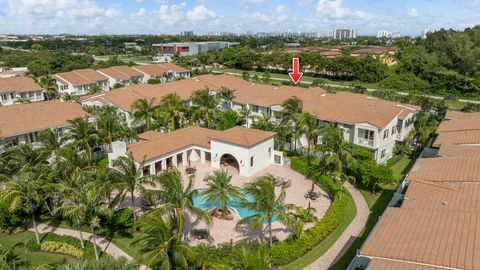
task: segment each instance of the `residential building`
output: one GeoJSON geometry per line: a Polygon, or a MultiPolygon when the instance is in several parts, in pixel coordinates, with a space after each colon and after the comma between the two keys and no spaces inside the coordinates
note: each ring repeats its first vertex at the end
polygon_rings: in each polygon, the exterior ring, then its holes
{"type": "Polygon", "coordinates": [[[379,59],[384,63],[388,65],[393,65],[397,63],[396,59],[394,56],[397,49],[396,47],[390,47],[372,46],[368,46],[370,47],[366,47],[350,52],[350,56],[357,57],[359,57],[370,56],[374,58],[379,59]]]}
{"type": "Polygon", "coordinates": [[[383,31],[378,31],[377,36],[377,38],[399,38],[400,36],[400,32],[396,31],[390,32],[391,31],[381,30],[383,31]]]}
{"type": "Polygon", "coordinates": [[[56,129],[59,134],[68,132],[70,125],[67,121],[79,117],[85,117],[89,115],[83,110],[79,104],[72,102],[64,102],[57,100],[46,101],[23,104],[19,104],[8,106],[0,106],[0,145],[16,145],[24,143],[34,143],[38,141],[38,133],[43,130],[51,128],[56,129]]]}
{"type": "Polygon", "coordinates": [[[118,85],[128,85],[137,83],[144,82],[144,78],[145,74],[134,68],[125,65],[123,66],[113,66],[108,68],[96,70],[101,74],[108,78],[110,88],[114,88],[118,85]]]}
{"type": "Polygon", "coordinates": [[[183,31],[181,32],[181,36],[194,36],[194,31],[188,30],[190,31],[183,31]]]}
{"type": "Polygon", "coordinates": [[[109,90],[109,78],[101,74],[93,69],[80,69],[68,72],[58,73],[53,76],[56,85],[59,93],[64,94],[83,95],[88,94],[89,90],[95,87],[99,87],[100,89],[105,91],[109,90]]]}
{"type": "Polygon", "coordinates": [[[143,82],[147,82],[150,79],[159,79],[162,81],[169,81],[174,79],[185,78],[190,78],[191,74],[191,71],[181,67],[172,63],[160,63],[158,64],[154,64],[133,66],[132,68],[137,71],[143,74],[143,82]]]}
{"type": "Polygon", "coordinates": [[[480,241],[480,174],[480,113],[466,113],[449,111],[437,130],[438,136],[431,146],[439,152],[433,152],[425,148],[421,156],[428,154],[429,158],[419,158],[390,202],[390,207],[385,211],[350,265],[349,270],[361,268],[369,270],[384,269],[423,269],[430,270],[453,269],[480,270],[480,250],[477,245],[480,241]]]}
{"type": "Polygon", "coordinates": [[[0,105],[2,106],[11,105],[16,103],[41,101],[44,100],[44,89],[36,83],[32,78],[20,76],[22,77],[18,77],[0,78],[0,105]]]}
{"type": "Polygon", "coordinates": [[[138,45],[137,42],[125,42],[123,43],[125,48],[125,49],[130,50],[141,50],[141,46],[138,45]]]}
{"type": "Polygon", "coordinates": [[[238,170],[239,175],[250,176],[275,163],[282,165],[283,153],[274,150],[274,139],[276,133],[242,127],[235,127],[224,131],[220,131],[198,127],[191,127],[164,133],[149,131],[139,135],[140,141],[128,145],[124,142],[119,141],[112,143],[113,152],[108,154],[110,167],[119,156],[132,155],[138,165],[143,164],[143,173],[153,175],[170,167],[176,167],[181,164],[189,166],[191,162],[209,163],[214,168],[219,168],[227,164],[238,170]]]}
{"type": "Polygon", "coordinates": [[[226,48],[239,45],[240,44],[237,42],[210,41],[208,42],[186,42],[172,43],[152,44],[153,47],[158,50],[158,55],[180,55],[182,56],[193,55],[210,51],[217,51],[226,48]]]}
{"type": "Polygon", "coordinates": [[[347,29],[335,29],[334,32],[334,38],[337,39],[343,40],[350,39],[355,39],[357,36],[357,29],[349,28],[347,29]]]}
{"type": "MultiPolygon", "coordinates": [[[[154,85],[138,85],[126,87],[121,90],[114,90],[100,95],[89,97],[81,101],[83,105],[114,105],[123,113],[129,123],[133,123],[130,115],[132,103],[141,98],[160,101],[163,96],[173,93],[178,94],[187,105],[191,105],[190,98],[195,91],[207,88],[215,95],[224,87],[235,90],[235,97],[233,101],[221,104],[221,109],[231,109],[239,111],[244,106],[248,107],[254,116],[268,115],[272,121],[280,122],[280,114],[283,109],[281,105],[288,98],[296,96],[302,100],[304,110],[313,114],[318,118],[318,123],[327,122],[334,123],[344,129],[344,138],[350,142],[371,149],[378,163],[384,163],[392,156],[395,142],[403,140],[413,128],[414,116],[418,111],[417,107],[384,100],[365,95],[346,92],[328,93],[324,90],[317,87],[306,89],[298,87],[284,86],[276,86],[252,83],[233,76],[223,75],[204,75],[193,78],[154,85]]],[[[307,143],[305,138],[300,138],[296,145],[300,147],[306,147],[307,143]]],[[[251,117],[246,125],[250,126],[253,121],[251,117]]]]}

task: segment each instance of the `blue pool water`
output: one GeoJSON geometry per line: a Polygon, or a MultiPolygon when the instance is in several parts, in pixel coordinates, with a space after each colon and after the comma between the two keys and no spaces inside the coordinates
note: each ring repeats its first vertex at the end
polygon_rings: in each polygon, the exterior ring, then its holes
{"type": "MultiPolygon", "coordinates": [[[[198,189],[199,195],[194,197],[193,200],[195,206],[204,209],[209,209],[214,207],[218,207],[221,205],[217,202],[218,203],[207,203],[206,200],[205,196],[202,195],[202,191],[205,189],[198,189]]],[[[232,204],[227,204],[227,206],[233,208],[237,211],[241,218],[243,218],[251,216],[255,214],[256,214],[256,212],[246,208],[240,206],[238,202],[234,200],[230,203],[232,204]]],[[[249,201],[253,201],[253,199],[251,195],[247,194],[244,194],[245,198],[249,201]]],[[[275,216],[274,216],[272,220],[273,221],[277,221],[279,217],[275,216]]]]}

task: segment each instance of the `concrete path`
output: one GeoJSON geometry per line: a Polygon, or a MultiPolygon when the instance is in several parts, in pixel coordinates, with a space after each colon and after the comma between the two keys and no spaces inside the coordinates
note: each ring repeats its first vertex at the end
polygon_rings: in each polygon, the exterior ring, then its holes
{"type": "Polygon", "coordinates": [[[354,188],[349,182],[345,182],[344,186],[348,191],[351,195],[355,203],[357,211],[355,218],[343,233],[334,244],[330,248],[326,253],[304,269],[307,270],[318,270],[327,269],[337,261],[347,250],[352,244],[355,239],[360,233],[366,224],[370,212],[367,204],[364,198],[361,193],[354,188]]]}
{"type": "MultiPolygon", "coordinates": [[[[122,250],[105,238],[97,235],[96,240],[97,246],[101,248],[104,252],[115,258],[124,257],[131,261],[134,259],[131,257],[122,250]]],[[[74,238],[80,239],[78,231],[70,229],[54,227],[47,224],[39,223],[37,227],[39,233],[53,233],[58,235],[76,237],[74,238]]],[[[82,232],[84,241],[85,239],[93,243],[93,235],[86,232],[82,232]]],[[[140,269],[149,269],[142,265],[141,264],[140,269]]],[[[28,229],[31,231],[35,231],[33,227],[28,229]]]]}

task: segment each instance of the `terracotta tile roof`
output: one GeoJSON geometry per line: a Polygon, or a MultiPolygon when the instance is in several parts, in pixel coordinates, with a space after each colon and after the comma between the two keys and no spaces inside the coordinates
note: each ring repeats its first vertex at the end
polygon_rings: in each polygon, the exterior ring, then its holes
{"type": "Polygon", "coordinates": [[[455,119],[444,121],[440,124],[437,130],[437,133],[459,131],[480,130],[480,115],[476,114],[475,114],[468,117],[466,117],[455,119]]]}
{"type": "Polygon", "coordinates": [[[440,156],[451,157],[480,157],[480,145],[451,145],[445,144],[447,145],[442,145],[439,149],[438,155],[440,156]]]}
{"type": "Polygon", "coordinates": [[[71,120],[78,117],[84,117],[88,115],[87,112],[83,111],[79,104],[71,102],[63,102],[56,100],[51,100],[49,101],[35,102],[31,103],[6,106],[0,106],[0,137],[7,137],[24,133],[42,130],[49,128],[62,127],[68,125],[67,120],[71,120]]]}
{"type": "Polygon", "coordinates": [[[448,269],[448,268],[432,266],[419,264],[420,263],[415,263],[399,261],[395,261],[382,259],[374,258],[369,263],[366,269],[367,270],[441,270],[448,269]]]}
{"type": "Polygon", "coordinates": [[[381,55],[387,53],[388,51],[387,49],[380,47],[374,47],[370,48],[365,48],[357,50],[351,52],[350,55],[381,55]]]}
{"type": "Polygon", "coordinates": [[[0,78],[0,93],[5,92],[26,92],[33,91],[42,90],[42,87],[37,84],[34,80],[28,77],[27,77],[19,76],[21,77],[0,78]]]}
{"type": "Polygon", "coordinates": [[[447,145],[471,144],[480,144],[480,130],[475,130],[474,131],[470,131],[448,132],[443,132],[439,134],[438,135],[433,144],[434,147],[437,147],[447,145]]]}
{"type": "Polygon", "coordinates": [[[446,114],[445,119],[451,120],[454,119],[459,119],[469,117],[480,117],[480,112],[472,113],[458,111],[448,110],[446,114]]]}
{"type": "Polygon", "coordinates": [[[480,225],[480,214],[472,213],[447,211],[416,210],[397,208],[388,208],[364,244],[359,253],[364,256],[375,257],[429,264],[439,266],[469,270],[480,269],[480,225]]]}
{"type": "Polygon", "coordinates": [[[278,133],[260,130],[256,129],[237,126],[219,133],[214,134],[210,136],[211,139],[235,144],[249,147],[253,146],[267,139],[274,137],[278,133]]]}
{"type": "Polygon", "coordinates": [[[138,76],[142,76],[144,74],[139,71],[128,66],[124,65],[122,66],[115,66],[104,69],[99,69],[98,71],[103,73],[117,80],[128,80],[132,77],[138,76]]]}
{"type": "Polygon", "coordinates": [[[161,76],[166,72],[170,70],[176,72],[185,72],[190,71],[177,65],[170,63],[162,63],[160,64],[155,64],[141,65],[133,66],[133,68],[146,74],[153,76],[161,76]]]}
{"type": "Polygon", "coordinates": [[[441,157],[439,158],[424,158],[418,159],[407,178],[409,182],[419,181],[434,182],[480,182],[480,157],[441,157]]]}
{"type": "Polygon", "coordinates": [[[408,187],[405,196],[407,199],[404,200],[401,208],[405,210],[422,210],[443,211],[466,212],[472,212],[480,214],[480,183],[439,183],[413,182],[408,187]]]}
{"type": "Polygon", "coordinates": [[[148,160],[159,157],[180,149],[194,145],[210,149],[210,141],[209,137],[220,133],[220,131],[197,127],[190,127],[188,128],[180,129],[169,133],[149,132],[146,134],[140,134],[139,137],[143,139],[148,139],[145,141],[141,141],[127,145],[127,152],[131,153],[137,162],[141,162],[145,159],[148,160]]]}
{"type": "Polygon", "coordinates": [[[54,79],[59,79],[62,81],[68,82],[74,85],[83,85],[95,83],[99,81],[109,80],[108,79],[108,78],[94,70],[95,69],[80,69],[78,70],[74,70],[69,72],[59,73],[58,73],[54,75],[54,79]]]}
{"type": "Polygon", "coordinates": [[[365,95],[346,92],[339,92],[334,94],[327,93],[322,88],[316,87],[307,89],[298,87],[286,86],[275,86],[248,82],[234,76],[224,75],[210,75],[212,74],[154,85],[142,84],[130,86],[108,92],[101,98],[126,110],[130,110],[131,103],[140,98],[155,99],[160,100],[165,94],[176,93],[185,101],[196,91],[209,87],[212,91],[225,87],[235,90],[235,102],[266,106],[281,105],[286,99],[295,96],[303,100],[304,110],[316,115],[320,119],[328,121],[352,124],[357,123],[368,123],[382,129],[398,116],[404,116],[419,109],[414,106],[405,105],[365,95]]]}

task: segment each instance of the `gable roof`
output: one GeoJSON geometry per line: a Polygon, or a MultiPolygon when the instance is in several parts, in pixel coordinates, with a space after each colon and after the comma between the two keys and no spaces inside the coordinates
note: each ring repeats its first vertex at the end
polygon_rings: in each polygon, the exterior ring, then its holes
{"type": "Polygon", "coordinates": [[[249,128],[237,126],[221,132],[214,134],[209,137],[213,140],[217,140],[221,141],[249,147],[253,146],[267,139],[274,137],[278,133],[249,128]]]}
{"type": "Polygon", "coordinates": [[[58,73],[54,75],[54,79],[61,81],[70,83],[74,85],[83,85],[95,83],[101,81],[108,80],[108,78],[103,75],[99,73],[93,69],[87,68],[89,69],[81,69],[75,70],[68,72],[58,73]]]}
{"type": "Polygon", "coordinates": [[[42,87],[36,83],[33,79],[32,79],[28,77],[20,76],[18,77],[0,78],[0,93],[5,92],[26,92],[42,90],[42,87]]]}
{"type": "Polygon", "coordinates": [[[16,135],[42,130],[49,128],[63,127],[68,125],[67,121],[79,117],[84,117],[89,114],[83,110],[79,104],[71,102],[62,102],[58,100],[51,100],[49,101],[45,101],[22,104],[6,106],[0,106],[0,137],[4,138],[16,135]]]}
{"type": "Polygon", "coordinates": [[[441,157],[437,158],[419,158],[407,178],[408,182],[412,182],[420,180],[430,182],[480,182],[480,157],[441,157]]]}
{"type": "Polygon", "coordinates": [[[369,263],[366,269],[367,270],[445,270],[449,268],[431,266],[427,265],[418,263],[399,261],[388,260],[376,258],[373,258],[369,263]]]}
{"type": "Polygon", "coordinates": [[[122,66],[114,66],[107,68],[103,69],[99,69],[98,71],[116,80],[128,80],[136,76],[141,76],[144,74],[139,71],[128,66],[124,65],[122,66]]]}

